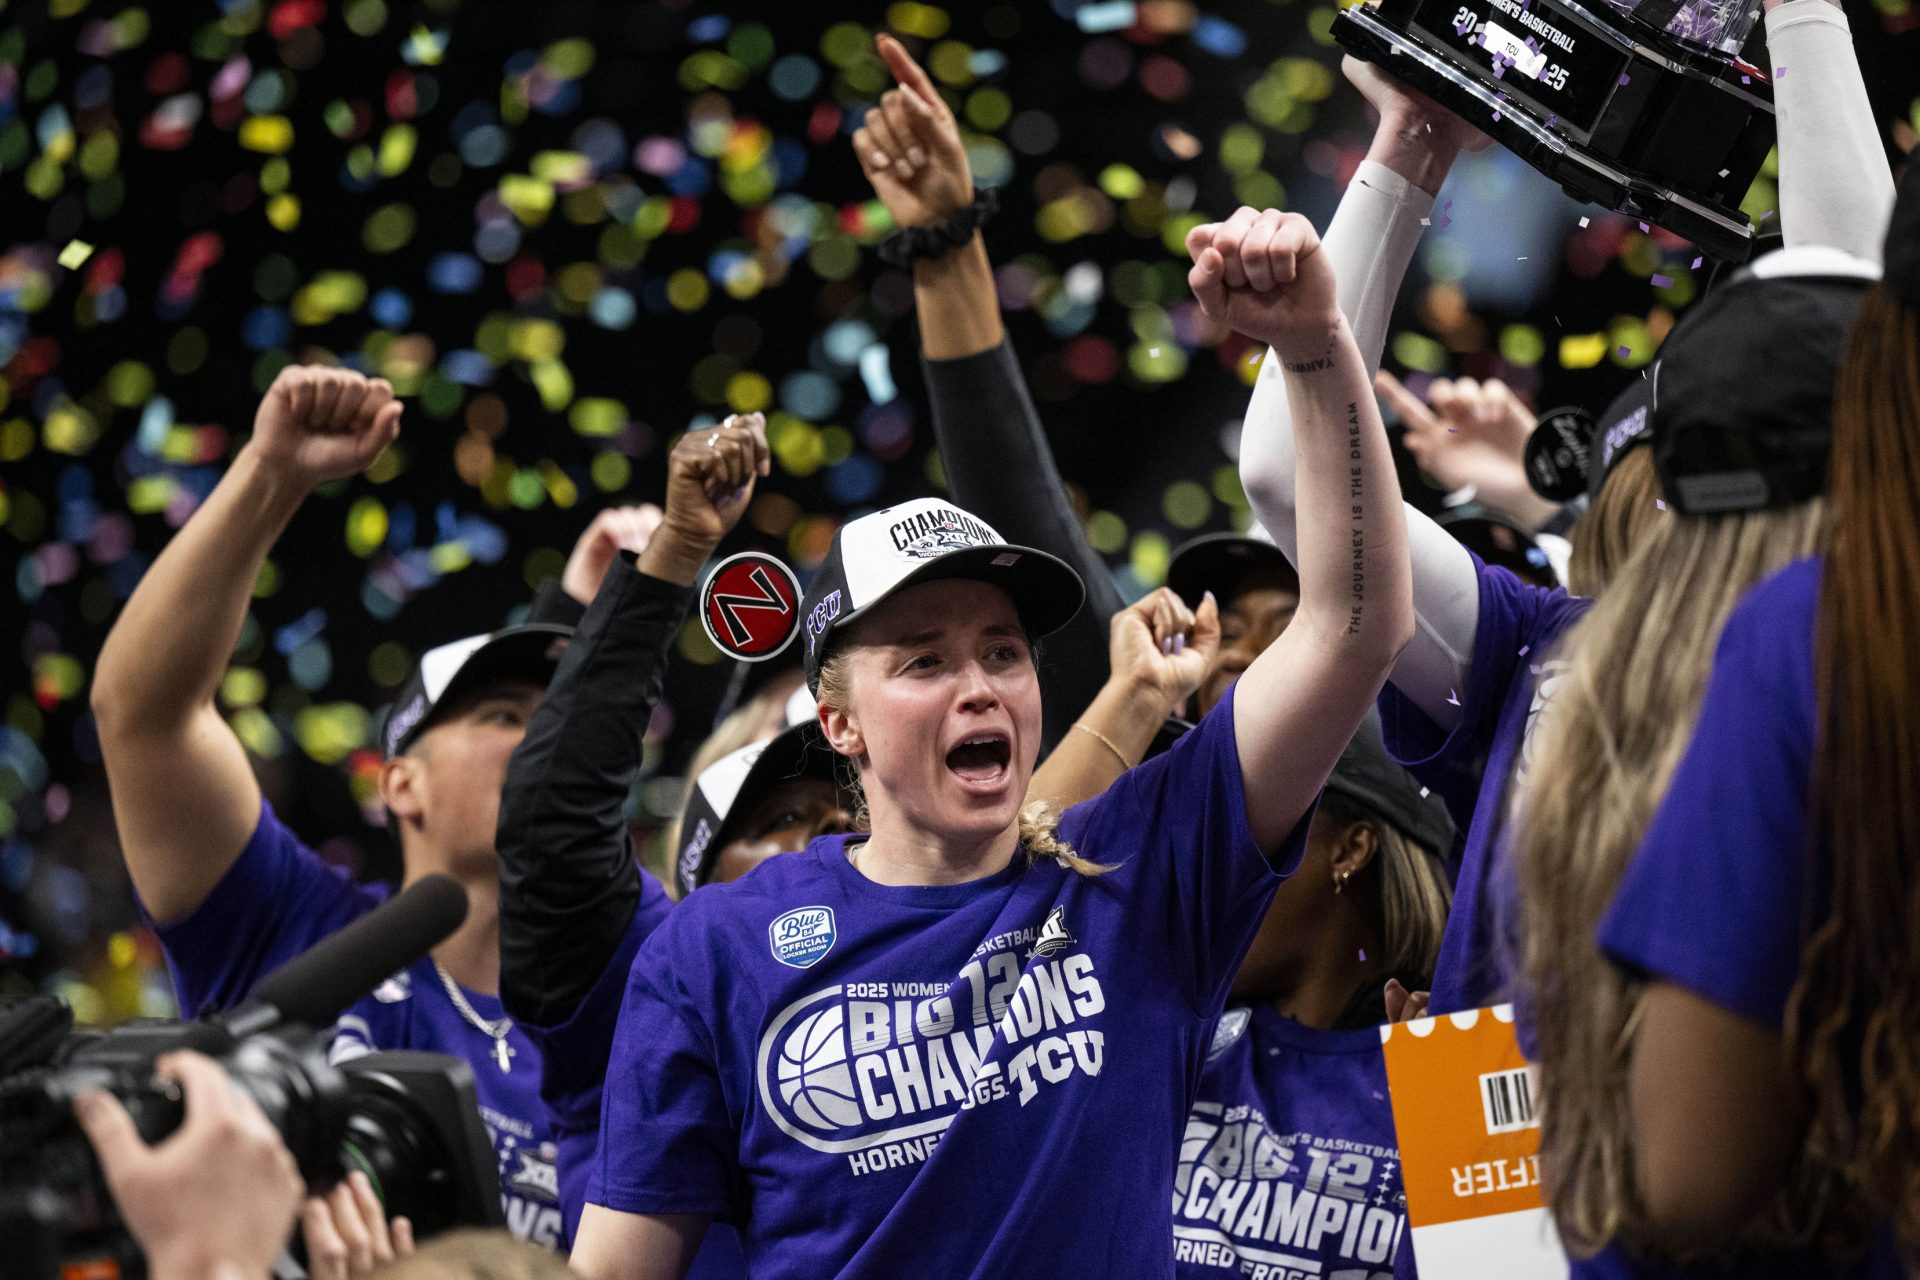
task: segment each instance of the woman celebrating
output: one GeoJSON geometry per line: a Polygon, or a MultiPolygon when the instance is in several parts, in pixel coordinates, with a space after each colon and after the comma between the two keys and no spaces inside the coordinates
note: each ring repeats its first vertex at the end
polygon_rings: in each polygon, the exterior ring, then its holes
{"type": "MultiPolygon", "coordinates": [[[[692,895],[647,945],[633,971],[610,1066],[601,1147],[573,1263],[589,1278],[679,1276],[712,1218],[740,1223],[751,1272],[769,1276],[1170,1274],[1172,1167],[1213,1021],[1276,884],[1297,858],[1316,795],[1412,628],[1402,515],[1386,442],[1312,229],[1297,215],[1238,213],[1262,247],[1231,275],[1221,255],[1202,255],[1189,277],[1206,312],[1281,350],[1301,422],[1302,602],[1295,622],[1191,735],[1058,823],[1021,811],[1040,741],[1040,694],[1030,641],[1070,619],[1083,595],[1077,576],[1050,555],[1007,544],[978,519],[937,501],[914,501],[843,526],[804,603],[805,659],[825,738],[859,775],[873,834],[824,838],[733,883],[692,895]]],[[[1168,682],[1190,681],[1219,639],[1212,602],[1197,613],[1189,642],[1162,656],[1168,682]]]]}

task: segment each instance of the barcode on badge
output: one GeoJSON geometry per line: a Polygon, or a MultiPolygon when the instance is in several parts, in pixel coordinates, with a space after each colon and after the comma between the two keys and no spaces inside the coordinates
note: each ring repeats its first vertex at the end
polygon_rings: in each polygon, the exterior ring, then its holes
{"type": "Polygon", "coordinates": [[[1521,1068],[1484,1074],[1479,1077],[1486,1130],[1489,1135],[1518,1131],[1539,1126],[1537,1109],[1527,1068],[1521,1068]]]}

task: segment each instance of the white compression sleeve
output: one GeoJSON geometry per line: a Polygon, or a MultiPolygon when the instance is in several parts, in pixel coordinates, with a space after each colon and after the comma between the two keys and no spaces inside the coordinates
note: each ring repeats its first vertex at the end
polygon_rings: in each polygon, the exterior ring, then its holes
{"type": "MultiPolygon", "coordinates": [[[[1393,307],[1434,199],[1379,163],[1362,161],[1322,242],[1335,271],[1341,310],[1346,315],[1370,374],[1378,369],[1393,307]]],[[[1478,615],[1478,584],[1468,552],[1427,516],[1406,507],[1417,623],[1416,634],[1394,665],[1389,680],[1442,728],[1452,729],[1460,716],[1457,691],[1465,687],[1478,615]]],[[[1277,358],[1267,353],[1242,426],[1240,474],[1255,515],[1289,560],[1297,560],[1293,424],[1277,358]]]]}
{"type": "Polygon", "coordinates": [[[1843,11],[1827,0],[1789,0],[1766,14],[1767,41],[1775,75],[1774,91],[1780,165],[1780,229],[1788,245],[1826,245],[1879,263],[1896,192],[1843,11]]]}

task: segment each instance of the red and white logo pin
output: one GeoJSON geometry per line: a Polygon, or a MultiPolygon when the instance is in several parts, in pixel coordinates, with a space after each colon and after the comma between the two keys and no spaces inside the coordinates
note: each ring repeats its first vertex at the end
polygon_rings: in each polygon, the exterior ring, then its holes
{"type": "Polygon", "coordinates": [[[801,590],[794,572],[778,558],[756,551],[738,553],[720,562],[706,580],[701,599],[701,618],[709,639],[722,652],[742,662],[760,662],[776,657],[791,643],[799,628],[801,590]]]}

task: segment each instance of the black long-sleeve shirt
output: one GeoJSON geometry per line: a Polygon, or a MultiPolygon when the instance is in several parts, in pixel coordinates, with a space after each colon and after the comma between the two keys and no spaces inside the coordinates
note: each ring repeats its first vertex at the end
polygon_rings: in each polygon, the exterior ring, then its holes
{"type": "Polygon", "coordinates": [[[1060,740],[1101,689],[1109,675],[1108,623],[1125,604],[1104,561],[1089,544],[1074,511],[1010,343],[1004,341],[988,351],[960,359],[922,361],[930,398],[935,439],[955,502],[984,520],[1008,540],[1054,554],[1075,568],[1086,585],[1086,602],[1068,625],[1046,642],[1043,658],[1044,743],[1048,750],[1060,740]]]}
{"type": "Polygon", "coordinates": [[[636,863],[624,811],[631,780],[642,763],[645,730],[662,691],[666,661],[691,604],[693,591],[640,573],[630,553],[622,553],[609,569],[509,764],[496,839],[501,873],[501,998],[510,1015],[531,1025],[556,1026],[567,1021],[613,957],[642,900],[643,873],[636,863]]]}

